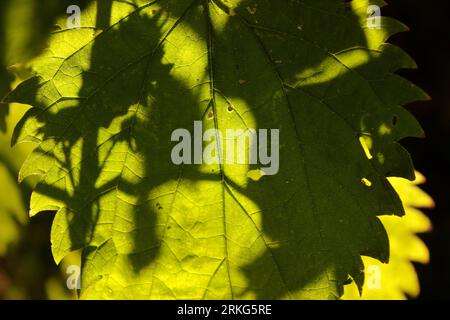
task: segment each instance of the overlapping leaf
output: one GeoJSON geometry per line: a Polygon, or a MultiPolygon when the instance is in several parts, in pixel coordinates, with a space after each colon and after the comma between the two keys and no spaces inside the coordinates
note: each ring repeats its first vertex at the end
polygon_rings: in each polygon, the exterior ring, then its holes
{"type": "Polygon", "coordinates": [[[37,76],[23,83],[6,99],[34,106],[17,126],[14,141],[36,141],[40,145],[23,166],[20,176],[41,175],[41,181],[34,191],[31,202],[31,215],[47,210],[58,210],[52,232],[52,248],[57,263],[71,251],[84,247],[82,289],[83,298],[227,298],[334,298],[342,295],[342,286],[351,277],[361,288],[363,281],[362,254],[387,262],[389,255],[388,239],[378,215],[403,213],[402,203],[385,176],[415,177],[409,156],[397,141],[407,136],[422,136],[421,127],[400,105],[427,96],[420,90],[392,72],[416,66],[402,50],[383,42],[393,33],[404,30],[403,25],[383,17],[380,29],[367,28],[367,1],[305,0],[159,0],[153,1],[98,1],[83,12],[83,29],[59,31],[52,36],[49,49],[31,64],[37,76]],[[171,160],[171,133],[178,128],[192,129],[195,120],[202,120],[204,129],[280,129],[280,169],[277,175],[256,178],[250,173],[260,168],[253,165],[174,165],[171,160]]]}
{"type": "Polygon", "coordinates": [[[345,289],[344,299],[381,299],[385,300],[396,299],[416,298],[420,292],[419,281],[412,262],[429,263],[429,251],[423,242],[415,234],[430,231],[432,227],[429,218],[418,209],[434,207],[434,201],[417,186],[425,182],[425,178],[420,174],[416,174],[417,179],[413,182],[398,178],[389,179],[401,198],[407,214],[402,218],[391,216],[380,217],[389,235],[391,256],[389,264],[382,264],[378,261],[368,257],[363,257],[367,275],[361,298],[355,285],[348,285],[345,289]]]}
{"type": "MultiPolygon", "coordinates": [[[[65,14],[68,6],[75,3],[83,8],[88,2],[88,0],[78,0],[76,1],[68,0],[2,0],[0,4],[0,100],[7,94],[10,89],[10,84],[13,79],[12,72],[6,69],[16,64],[22,64],[27,62],[38,54],[45,47],[50,31],[57,27],[54,24],[57,17],[65,14]]],[[[10,108],[6,105],[0,103],[0,131],[6,131],[6,118],[10,108]]],[[[65,27],[63,23],[59,28],[65,27]]]]}
{"type": "Polygon", "coordinates": [[[7,133],[0,133],[0,299],[68,299],[74,297],[74,293],[67,290],[65,277],[67,277],[66,270],[69,265],[78,263],[76,256],[71,255],[64,259],[60,271],[44,252],[48,252],[48,243],[47,236],[50,223],[50,219],[39,219],[29,223],[27,213],[31,192],[31,186],[35,183],[34,179],[28,180],[19,185],[17,181],[17,177],[20,167],[34,147],[29,144],[23,144],[10,148],[11,131],[29,107],[25,106],[14,104],[10,113],[6,119],[5,123],[8,129],[7,133]]]}

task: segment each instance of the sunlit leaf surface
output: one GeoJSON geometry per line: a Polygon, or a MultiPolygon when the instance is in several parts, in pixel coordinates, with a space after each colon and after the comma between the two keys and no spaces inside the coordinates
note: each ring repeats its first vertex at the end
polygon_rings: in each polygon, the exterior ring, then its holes
{"type": "Polygon", "coordinates": [[[6,100],[33,106],[16,128],[14,141],[33,141],[40,144],[21,169],[20,179],[34,174],[42,177],[31,198],[31,215],[48,210],[57,210],[51,236],[53,253],[57,263],[72,250],[83,248],[82,298],[195,299],[266,299],[281,298],[304,299],[341,297],[344,283],[351,277],[360,287],[364,284],[362,254],[386,262],[388,258],[388,238],[378,215],[403,215],[402,203],[385,177],[396,176],[414,179],[414,171],[408,154],[396,141],[408,136],[422,136],[422,131],[415,119],[400,106],[414,100],[428,98],[421,90],[393,73],[396,69],[416,67],[414,62],[399,48],[383,43],[391,34],[404,30],[404,25],[384,17],[379,28],[367,28],[367,1],[307,0],[160,0],[148,1],[98,1],[83,11],[83,29],[61,29],[52,35],[48,50],[31,63],[36,76],[22,83],[6,100]],[[277,175],[257,175],[261,166],[229,164],[175,165],[171,160],[171,133],[180,127],[192,131],[196,120],[202,120],[203,129],[280,129],[280,166],[277,175]]]}
{"type": "Polygon", "coordinates": [[[400,196],[405,207],[406,214],[403,218],[386,216],[381,218],[389,236],[390,244],[390,261],[387,265],[368,257],[363,257],[366,273],[366,281],[363,288],[363,293],[361,297],[354,283],[345,287],[344,299],[382,299],[386,300],[393,299],[405,299],[409,297],[416,298],[420,292],[419,282],[412,262],[429,263],[429,252],[427,248],[417,235],[417,233],[430,232],[432,227],[429,218],[418,209],[435,207],[432,199],[417,186],[425,182],[425,178],[417,173],[415,183],[403,179],[395,178],[389,178],[392,184],[400,196]]]}

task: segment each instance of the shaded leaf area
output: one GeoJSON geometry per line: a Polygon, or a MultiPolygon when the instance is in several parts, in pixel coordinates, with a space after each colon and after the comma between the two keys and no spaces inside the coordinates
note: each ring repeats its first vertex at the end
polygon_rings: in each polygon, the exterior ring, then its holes
{"type": "Polygon", "coordinates": [[[52,220],[52,215],[43,215],[29,223],[26,209],[29,205],[31,190],[31,181],[24,182],[20,185],[17,184],[17,177],[21,164],[32,149],[30,145],[22,144],[14,148],[10,148],[10,138],[12,129],[29,107],[14,105],[6,120],[8,131],[4,134],[0,132],[0,299],[55,299],[69,298],[70,296],[62,285],[65,281],[63,275],[54,263],[49,246],[48,236],[52,220]]]}
{"type": "MultiPolygon", "coordinates": [[[[56,29],[66,29],[66,24],[62,23],[58,26],[54,26],[58,16],[65,15],[68,6],[76,4],[83,8],[90,0],[2,0],[0,4],[0,101],[9,92],[11,88],[10,84],[13,79],[12,71],[6,70],[13,65],[26,63],[42,51],[47,45],[47,40],[52,30],[56,29]]],[[[0,130],[5,132],[5,120],[9,110],[8,105],[0,104],[0,130]]]]}
{"type": "Polygon", "coordinates": [[[14,141],[33,141],[40,144],[21,169],[20,178],[38,174],[41,178],[31,197],[31,215],[48,210],[57,210],[51,233],[53,255],[58,262],[71,251],[84,248],[81,298],[194,299],[215,299],[336,298],[341,296],[343,284],[352,278],[361,288],[364,276],[361,255],[367,255],[387,263],[389,255],[388,237],[377,215],[403,214],[402,203],[385,176],[400,176],[413,179],[414,173],[408,153],[396,142],[407,136],[422,136],[420,125],[400,106],[409,101],[428,98],[421,90],[393,73],[396,69],[415,67],[414,62],[399,49],[383,42],[392,34],[405,29],[399,22],[385,18],[380,29],[366,29],[367,1],[304,0],[300,1],[245,0],[241,1],[157,0],[153,1],[98,1],[83,12],[86,28],[53,33],[49,49],[31,63],[36,76],[22,83],[7,99],[33,106],[16,128],[14,141]],[[280,169],[277,175],[254,178],[248,172],[260,169],[258,165],[222,164],[174,165],[171,160],[171,133],[178,128],[192,129],[194,120],[202,120],[204,129],[280,129],[280,169]]]}
{"type": "Polygon", "coordinates": [[[419,279],[414,268],[413,262],[425,264],[429,263],[429,250],[416,234],[431,231],[432,227],[430,220],[420,209],[434,208],[434,200],[418,187],[426,180],[420,173],[416,173],[416,180],[412,182],[399,178],[389,178],[390,182],[398,193],[404,205],[406,213],[404,217],[386,216],[381,218],[389,236],[391,257],[389,264],[383,264],[373,258],[363,257],[365,268],[367,275],[361,298],[355,285],[349,285],[345,287],[344,299],[366,299],[370,300],[379,299],[385,300],[415,298],[419,297],[420,289],[419,279]]]}

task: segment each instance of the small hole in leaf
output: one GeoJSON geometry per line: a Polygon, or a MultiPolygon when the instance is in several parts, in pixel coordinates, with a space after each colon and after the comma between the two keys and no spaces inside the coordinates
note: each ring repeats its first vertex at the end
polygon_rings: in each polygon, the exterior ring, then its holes
{"type": "Polygon", "coordinates": [[[229,112],[233,112],[233,110],[234,110],[232,106],[228,106],[228,110],[229,112]]]}
{"type": "Polygon", "coordinates": [[[396,125],[398,121],[398,117],[397,116],[393,116],[392,120],[392,124],[395,126],[396,125]]]}
{"type": "Polygon", "coordinates": [[[364,151],[366,156],[369,160],[373,158],[373,157],[370,150],[371,150],[373,142],[371,137],[370,137],[366,135],[360,135],[359,137],[359,141],[364,151]]]}
{"type": "Polygon", "coordinates": [[[372,182],[366,178],[362,178],[361,180],[362,184],[366,186],[366,187],[370,187],[372,186],[372,182]]]}

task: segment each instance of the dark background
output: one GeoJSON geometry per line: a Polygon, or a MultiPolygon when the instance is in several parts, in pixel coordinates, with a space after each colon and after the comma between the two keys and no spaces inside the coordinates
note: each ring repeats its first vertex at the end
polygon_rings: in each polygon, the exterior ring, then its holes
{"type": "Polygon", "coordinates": [[[421,87],[432,97],[432,101],[413,103],[405,107],[416,116],[426,132],[426,139],[406,139],[401,142],[410,151],[417,170],[424,174],[427,178],[427,182],[422,188],[433,197],[436,203],[436,209],[425,211],[433,223],[433,233],[420,235],[429,248],[431,259],[430,264],[425,266],[417,264],[416,266],[421,284],[421,299],[450,299],[450,293],[450,143],[450,25],[449,13],[445,8],[446,0],[388,0],[389,5],[381,10],[384,15],[394,17],[407,25],[411,31],[392,36],[390,42],[403,48],[418,63],[418,70],[403,70],[399,73],[421,87]]]}

